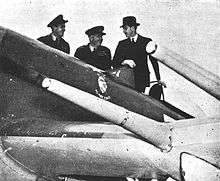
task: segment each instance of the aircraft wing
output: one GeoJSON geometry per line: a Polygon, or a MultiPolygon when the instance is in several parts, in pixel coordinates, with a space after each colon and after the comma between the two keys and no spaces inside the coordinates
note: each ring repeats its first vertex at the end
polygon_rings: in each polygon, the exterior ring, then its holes
{"type": "Polygon", "coordinates": [[[55,79],[84,91],[92,94],[133,111],[158,121],[163,121],[163,116],[164,114],[176,120],[185,119],[185,114],[181,114],[167,107],[159,101],[151,98],[121,84],[114,82],[115,79],[103,73],[103,71],[85,63],[58,50],[56,50],[35,40],[29,38],[5,28],[1,27],[0,30],[1,37],[0,46],[1,48],[0,55],[5,58],[1,59],[3,69],[16,76],[27,80],[32,79],[28,71],[30,68],[48,77],[55,79]]]}
{"type": "Polygon", "coordinates": [[[218,129],[220,124],[218,119],[210,119],[205,122],[209,124],[200,123],[205,121],[198,120],[194,125],[187,124],[175,125],[174,130],[172,149],[168,152],[161,150],[132,133],[118,126],[107,123],[91,123],[87,124],[80,122],[63,122],[40,118],[24,119],[16,119],[2,127],[1,132],[1,149],[1,161],[4,162],[4,166],[1,170],[1,175],[8,173],[3,171],[9,168],[12,175],[13,169],[18,168],[15,175],[22,177],[32,179],[38,175],[50,178],[56,178],[60,176],[90,175],[97,176],[120,177],[147,178],[166,178],[168,175],[177,180],[181,180],[181,159],[183,154],[187,153],[198,157],[215,166],[217,172],[214,174],[219,174],[220,162],[220,154],[219,152],[220,146],[218,129]],[[208,124],[209,129],[206,129],[208,124]],[[199,134],[194,134],[195,131],[199,134]],[[203,131],[201,129],[210,131],[203,131]]]}

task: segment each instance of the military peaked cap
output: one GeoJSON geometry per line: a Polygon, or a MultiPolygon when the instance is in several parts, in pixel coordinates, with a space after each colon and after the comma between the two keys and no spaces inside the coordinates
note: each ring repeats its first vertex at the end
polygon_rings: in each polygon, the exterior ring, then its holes
{"type": "Polygon", "coordinates": [[[63,15],[59,15],[51,21],[47,26],[48,27],[57,26],[55,25],[63,24],[67,22],[68,22],[68,20],[64,20],[63,17],[63,15]]]}
{"type": "Polygon", "coordinates": [[[104,28],[103,26],[96,26],[92,28],[87,30],[85,33],[85,34],[89,36],[91,35],[102,34],[100,35],[105,35],[107,34],[103,32],[104,28]]]}

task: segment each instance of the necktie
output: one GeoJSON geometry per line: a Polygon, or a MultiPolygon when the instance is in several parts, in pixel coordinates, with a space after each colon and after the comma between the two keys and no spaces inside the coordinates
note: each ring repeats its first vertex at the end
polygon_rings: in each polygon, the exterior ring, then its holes
{"type": "Polygon", "coordinates": [[[135,43],[134,38],[132,38],[131,41],[133,43],[135,43]]]}
{"type": "Polygon", "coordinates": [[[59,45],[60,41],[61,40],[57,38],[55,41],[57,47],[59,45]]]}

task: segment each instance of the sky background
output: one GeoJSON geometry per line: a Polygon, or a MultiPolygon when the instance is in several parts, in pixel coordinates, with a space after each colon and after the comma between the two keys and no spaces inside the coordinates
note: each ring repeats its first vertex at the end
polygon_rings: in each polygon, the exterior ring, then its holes
{"type": "MultiPolygon", "coordinates": [[[[121,28],[122,18],[131,15],[136,16],[137,20],[141,25],[138,28],[138,33],[144,36],[152,38],[156,42],[173,50],[184,57],[189,59],[206,69],[220,76],[220,0],[15,0],[0,0],[0,26],[2,26],[18,32],[31,38],[36,39],[41,36],[49,34],[51,30],[46,26],[53,18],[62,13],[64,18],[69,21],[66,25],[66,30],[64,38],[70,44],[72,57],[77,47],[88,43],[88,39],[84,32],[91,27],[99,25],[104,25],[106,34],[104,37],[103,45],[109,47],[113,56],[118,41],[125,38],[121,28]]],[[[199,88],[198,88],[165,66],[160,64],[161,75],[162,79],[168,84],[165,90],[165,99],[171,103],[198,117],[206,116],[220,116],[220,102],[199,88]]],[[[151,70],[152,80],[154,80],[154,72],[151,70]]]]}

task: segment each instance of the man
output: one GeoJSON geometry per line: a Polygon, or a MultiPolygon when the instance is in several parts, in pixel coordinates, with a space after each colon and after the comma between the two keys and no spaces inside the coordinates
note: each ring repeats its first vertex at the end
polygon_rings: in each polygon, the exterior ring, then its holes
{"type": "MultiPolygon", "coordinates": [[[[146,87],[150,87],[150,74],[148,66],[147,59],[148,55],[150,55],[146,50],[147,45],[151,44],[152,44],[153,44],[151,39],[149,38],[144,37],[138,34],[137,33],[137,28],[140,24],[136,22],[136,18],[133,16],[128,16],[123,18],[123,26],[122,24],[123,31],[127,38],[119,42],[115,52],[115,54],[113,58],[113,64],[114,68],[120,67],[120,66],[124,65],[128,65],[129,67],[134,69],[134,71],[135,89],[140,92],[144,92],[146,87]]],[[[152,57],[150,56],[149,58],[153,66],[157,80],[162,83],[160,80],[159,66],[157,61],[152,57]]],[[[150,54],[156,50],[156,46],[153,46],[155,50],[151,50],[150,54]]],[[[150,49],[151,49],[152,45],[149,45],[150,49]]]]}
{"type": "Polygon", "coordinates": [[[103,40],[103,35],[105,35],[107,34],[102,31],[104,31],[104,27],[102,26],[96,26],[86,31],[85,34],[88,35],[89,41],[90,42],[86,45],[81,46],[78,48],[77,49],[74,56],[85,62],[98,68],[102,70],[106,70],[111,68],[111,54],[110,50],[106,47],[101,45],[103,40]]]}
{"type": "Polygon", "coordinates": [[[51,21],[47,26],[48,27],[50,27],[52,31],[49,35],[38,38],[38,40],[47,45],[54,48],[62,51],[68,54],[70,53],[70,47],[68,43],[62,38],[64,36],[65,28],[65,23],[69,22],[68,21],[63,19],[63,15],[59,15],[51,21]]]}

